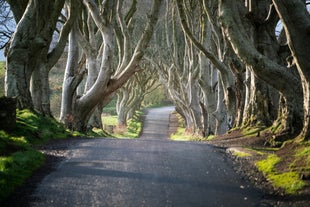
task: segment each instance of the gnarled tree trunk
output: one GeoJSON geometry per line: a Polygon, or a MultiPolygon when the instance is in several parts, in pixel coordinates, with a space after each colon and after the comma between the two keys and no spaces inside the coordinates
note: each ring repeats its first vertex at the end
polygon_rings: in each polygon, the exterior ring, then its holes
{"type": "Polygon", "coordinates": [[[309,34],[310,28],[310,19],[309,14],[303,1],[290,0],[282,1],[277,0],[273,0],[276,10],[280,17],[283,23],[287,39],[288,44],[299,73],[301,80],[303,91],[303,109],[304,113],[303,120],[303,127],[301,132],[298,138],[300,140],[309,140],[310,136],[310,130],[309,126],[310,118],[310,61],[309,57],[310,51],[310,38],[309,34]]]}
{"type": "Polygon", "coordinates": [[[224,33],[231,44],[236,54],[255,74],[255,76],[269,84],[280,92],[284,96],[285,102],[286,114],[277,118],[281,121],[282,127],[282,131],[287,131],[292,132],[301,129],[300,122],[304,114],[300,110],[302,103],[302,98],[300,82],[299,78],[292,71],[261,53],[255,46],[247,34],[248,34],[248,30],[244,25],[251,25],[251,22],[245,18],[247,12],[245,7],[238,2],[235,2],[227,0],[221,0],[219,3],[219,9],[220,19],[224,33]],[[277,76],[277,80],[273,79],[277,76]]]}

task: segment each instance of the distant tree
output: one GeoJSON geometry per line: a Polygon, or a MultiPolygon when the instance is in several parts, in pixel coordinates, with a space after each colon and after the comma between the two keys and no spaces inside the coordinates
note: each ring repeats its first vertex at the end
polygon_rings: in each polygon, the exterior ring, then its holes
{"type": "Polygon", "coordinates": [[[118,125],[121,127],[127,125],[127,121],[134,116],[136,110],[140,110],[143,101],[146,95],[151,93],[159,87],[159,84],[157,74],[156,67],[149,64],[142,64],[143,71],[137,73],[132,77],[127,82],[123,87],[118,90],[117,95],[118,97],[116,106],[118,118],[118,125]]]}
{"type": "Polygon", "coordinates": [[[209,115],[214,117],[216,121],[216,125],[215,134],[223,134],[227,129],[227,125],[228,119],[234,120],[236,112],[236,99],[234,90],[233,75],[228,65],[233,58],[227,56],[232,55],[229,51],[229,45],[227,45],[222,36],[216,16],[213,11],[217,8],[217,1],[200,2],[199,7],[194,1],[175,1],[178,9],[181,26],[186,36],[189,40],[200,52],[200,62],[202,67],[200,72],[201,76],[200,85],[204,95],[204,101],[206,101],[204,105],[209,115]],[[209,86],[215,83],[217,84],[217,96],[213,95],[209,86]],[[201,21],[196,21],[190,20],[191,16],[195,16],[201,21]],[[206,61],[213,65],[210,67],[203,68],[206,64],[206,61]],[[213,69],[217,69],[219,71],[215,71],[215,75],[210,76],[213,69]],[[216,109],[213,104],[215,97],[217,97],[216,109]],[[195,10],[191,12],[190,8],[194,8],[195,10]],[[193,25],[198,22],[199,26],[193,25]],[[207,61],[203,59],[207,57],[207,61]],[[218,79],[215,82],[214,78],[218,79]],[[217,76],[217,72],[220,74],[217,76]]]}
{"type": "MultiPolygon", "coordinates": [[[[171,1],[166,1],[166,13],[163,22],[165,26],[164,34],[165,34],[163,43],[166,43],[159,48],[158,55],[160,58],[153,60],[159,69],[160,79],[163,85],[167,88],[169,95],[176,106],[177,110],[180,112],[184,119],[186,124],[186,131],[189,133],[198,134],[202,135],[203,131],[203,125],[201,121],[201,116],[202,112],[200,106],[200,91],[198,83],[199,72],[197,51],[189,40],[184,35],[180,27],[178,27],[177,12],[176,8],[171,1]]],[[[193,22],[198,19],[191,19],[193,22]]],[[[152,58],[156,57],[154,54],[152,58]]]]}

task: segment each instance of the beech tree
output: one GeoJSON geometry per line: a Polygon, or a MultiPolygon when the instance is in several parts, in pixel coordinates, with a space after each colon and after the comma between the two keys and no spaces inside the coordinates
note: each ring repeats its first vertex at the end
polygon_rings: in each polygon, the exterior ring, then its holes
{"type": "MultiPolygon", "coordinates": [[[[178,15],[180,20],[180,24],[184,33],[185,42],[192,47],[197,47],[196,51],[192,49],[193,57],[197,56],[196,63],[198,67],[198,76],[193,79],[199,82],[198,87],[198,93],[192,98],[195,100],[196,111],[200,111],[200,117],[195,118],[195,120],[203,120],[198,131],[202,131],[202,134],[208,134],[213,133],[220,134],[225,133],[227,129],[228,119],[233,120],[235,116],[235,97],[231,94],[234,91],[232,74],[227,65],[227,61],[223,62],[219,59],[227,59],[224,54],[227,54],[228,49],[223,40],[220,29],[215,20],[216,18],[211,10],[213,8],[217,6],[216,1],[203,2],[187,1],[174,1],[174,3],[169,6],[177,5],[178,15]],[[216,69],[221,73],[217,73],[216,69]],[[203,98],[201,97],[201,93],[203,94],[203,98]]],[[[184,90],[184,92],[193,95],[189,90],[184,90]]],[[[195,84],[188,79],[187,81],[191,83],[194,87],[195,84]]],[[[195,101],[189,101],[193,104],[195,101]]],[[[176,57],[175,53],[172,57],[176,57]]],[[[186,55],[185,59],[189,59],[186,55]]],[[[193,62],[193,60],[189,60],[189,62],[193,62]]]]}
{"type": "Polygon", "coordinates": [[[7,0],[17,25],[16,30],[7,47],[6,96],[17,98],[19,109],[35,109],[43,114],[51,116],[49,104],[49,88],[48,73],[61,56],[69,39],[67,64],[63,84],[61,119],[67,126],[75,130],[84,131],[95,126],[101,128],[101,110],[118,92],[119,100],[118,110],[120,115],[120,124],[124,124],[130,110],[140,105],[144,87],[152,74],[140,65],[142,59],[148,51],[153,51],[146,58],[153,68],[157,69],[159,78],[166,87],[178,110],[184,118],[189,132],[204,135],[212,133],[221,134],[233,127],[263,127],[272,126],[273,133],[299,133],[298,140],[308,140],[309,134],[310,81],[308,53],[309,45],[308,36],[309,14],[306,8],[306,0],[289,0],[285,1],[273,0],[209,0],[198,1],[186,0],[166,1],[166,11],[160,10],[161,0],[154,0],[149,14],[143,12],[151,5],[149,1],[126,0],[108,1],[85,0],[81,1],[69,1],[7,0]],[[274,33],[280,19],[284,29],[278,36],[274,33]],[[51,45],[53,34],[60,32],[56,45],[51,45]],[[76,92],[84,78],[86,83],[82,93],[76,92]],[[162,24],[155,26],[161,13],[162,24]],[[154,43],[150,42],[155,31],[154,43]],[[140,96],[134,94],[140,89],[140,96]]]}
{"type": "Polygon", "coordinates": [[[194,47],[188,39],[186,39],[182,31],[177,27],[176,8],[172,6],[172,2],[167,2],[166,13],[164,21],[165,29],[165,44],[161,45],[161,49],[158,53],[162,60],[155,59],[154,61],[159,69],[160,79],[162,83],[166,87],[171,98],[176,106],[177,109],[184,118],[186,126],[186,131],[190,133],[202,134],[203,133],[201,117],[202,113],[199,102],[200,91],[198,83],[199,70],[198,63],[198,57],[194,47]]]}
{"type": "Polygon", "coordinates": [[[127,82],[124,86],[117,91],[117,96],[118,96],[117,100],[116,109],[118,117],[118,126],[123,127],[127,126],[127,120],[131,119],[136,111],[140,109],[145,96],[155,90],[159,85],[157,75],[156,68],[150,64],[143,64],[143,71],[137,73],[132,77],[127,82]]]}
{"type": "MultiPolygon", "coordinates": [[[[88,66],[88,71],[99,71],[95,81],[91,88],[85,92],[82,96],[76,96],[76,89],[83,77],[84,73],[78,71],[79,60],[82,52],[78,46],[81,42],[79,41],[81,37],[78,22],[74,27],[69,37],[69,54],[63,88],[61,116],[61,120],[68,126],[76,130],[82,131],[86,131],[88,122],[93,111],[99,103],[108,103],[115,92],[126,83],[131,76],[141,69],[139,65],[154,31],[158,17],[162,0],[154,0],[152,7],[143,31],[137,44],[133,47],[130,43],[128,29],[129,25],[125,20],[122,9],[123,1],[105,1],[99,4],[92,0],[85,0],[83,1],[87,14],[88,18],[92,18],[98,31],[98,38],[102,38],[102,43],[99,47],[99,63],[88,66]],[[114,42],[115,36],[121,51],[118,56],[121,60],[117,68],[112,67],[114,42]]],[[[91,60],[86,54],[86,61],[91,60]]]]}
{"type": "MultiPolygon", "coordinates": [[[[262,31],[268,32],[268,35],[274,36],[274,30],[275,26],[273,12],[271,9],[269,18],[263,18],[257,15],[261,14],[259,11],[271,8],[265,4],[268,2],[253,1],[246,9],[244,2],[240,1],[235,2],[223,0],[219,2],[219,9],[220,19],[224,33],[231,44],[236,54],[250,69],[258,78],[271,85],[281,93],[282,97],[278,113],[278,120],[281,126],[279,131],[288,132],[292,133],[295,130],[300,130],[300,124],[303,116],[302,107],[302,94],[300,80],[294,71],[294,68],[290,69],[280,62],[280,58],[275,60],[267,56],[262,52],[257,49],[251,39],[251,35],[244,35],[248,34],[249,26],[264,26],[265,20],[268,27],[268,23],[273,25],[272,33],[270,27],[262,31]],[[244,16],[248,16],[248,18],[241,18],[244,16]],[[276,81],[273,79],[277,77],[276,81]]],[[[280,51],[280,46],[278,43],[277,47],[274,52],[280,51]]],[[[266,15],[266,11],[261,13],[266,15]]],[[[275,43],[269,41],[270,44],[275,43]]],[[[265,33],[259,33],[263,35],[265,33]]]]}
{"type": "MultiPolygon", "coordinates": [[[[296,24],[300,22],[301,27],[306,28],[308,14],[304,4],[301,0],[296,6],[293,0],[286,4],[277,2],[251,0],[247,1],[205,1],[199,2],[183,0],[184,1],[174,1],[177,6],[181,27],[186,36],[184,41],[189,40],[201,53],[199,57],[200,61],[200,84],[201,90],[204,95],[202,108],[207,115],[202,114],[208,121],[210,113],[218,120],[222,119],[216,115],[222,114],[226,115],[229,127],[266,127],[273,124],[272,131],[276,133],[295,133],[301,129],[303,119],[303,132],[307,132],[308,127],[307,118],[308,105],[304,104],[302,108],[304,93],[304,100],[307,100],[307,81],[305,73],[297,63],[296,51],[291,48],[296,48],[290,40],[289,31],[282,14],[295,30],[291,28],[291,33],[298,31],[296,24]],[[286,35],[276,36],[275,31],[280,17],[284,25],[286,35]],[[296,21],[288,21],[293,17],[294,11],[289,15],[285,14],[285,8],[289,8],[288,4],[296,9],[295,16],[296,21]],[[218,82],[211,78],[212,66],[219,71],[218,82]],[[214,97],[212,89],[212,83],[216,83],[218,94],[214,97]],[[201,21],[192,22],[196,15],[201,21]],[[214,102],[216,96],[217,106],[215,111],[214,102]],[[274,77],[280,78],[275,81],[274,77]],[[302,91],[301,82],[304,87],[302,91]],[[302,14],[297,14],[303,10],[302,14]],[[223,103],[221,95],[225,101],[223,103]]],[[[174,66],[166,64],[163,68],[171,72],[165,77],[172,77],[182,72],[172,71],[174,66]]],[[[172,55],[173,64],[187,53],[177,53],[168,49],[172,55]]],[[[174,7],[173,3],[167,3],[169,11],[173,11],[174,7]]],[[[187,99],[178,93],[179,103],[187,99]]],[[[180,85],[174,87],[171,83],[170,87],[180,91],[180,85]]],[[[174,42],[168,40],[168,47],[173,46],[174,42]]],[[[171,28],[175,36],[177,26],[171,28]]],[[[300,137],[306,137],[305,133],[301,133],[300,137]]],[[[308,64],[304,60],[304,67],[308,64]]],[[[202,99],[198,95],[195,99],[202,99]]],[[[204,128],[209,125],[205,123],[204,128]]],[[[306,44],[302,45],[307,48],[306,44]]],[[[183,78],[175,78],[179,80],[183,78]]]]}
{"type": "Polygon", "coordinates": [[[50,46],[57,22],[65,4],[65,0],[57,1],[48,1],[26,0],[20,1],[12,0],[8,0],[15,20],[18,24],[9,46],[8,50],[6,68],[6,97],[17,97],[17,105],[19,109],[23,109],[27,108],[32,110],[35,109],[44,114],[51,116],[49,100],[49,94],[48,75],[49,71],[58,60],[61,55],[66,44],[67,36],[75,16],[77,3],[72,1],[68,1],[68,18],[64,19],[65,23],[61,30],[58,42],[54,48],[50,48],[50,46]]]}
{"type": "Polygon", "coordinates": [[[303,90],[303,125],[302,130],[298,138],[300,140],[309,140],[310,134],[309,124],[310,120],[310,62],[309,58],[310,46],[310,38],[309,34],[310,28],[310,17],[305,5],[305,1],[290,0],[284,1],[273,0],[273,5],[279,16],[283,24],[287,41],[293,60],[296,65],[298,72],[300,76],[303,90]]]}

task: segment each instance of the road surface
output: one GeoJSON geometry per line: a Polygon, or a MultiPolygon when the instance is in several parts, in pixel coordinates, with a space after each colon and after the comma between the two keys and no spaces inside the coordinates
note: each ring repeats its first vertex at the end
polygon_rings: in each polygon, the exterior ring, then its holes
{"type": "Polygon", "coordinates": [[[167,139],[168,115],[172,107],[150,109],[145,121],[145,128],[140,139],[99,139],[83,140],[70,148],[70,158],[62,162],[56,170],[44,178],[33,195],[35,199],[29,206],[55,207],[64,206],[76,207],[80,206],[121,207],[195,207],[202,206],[207,207],[234,206],[269,206],[261,202],[263,193],[249,184],[233,171],[231,162],[215,149],[203,143],[187,142],[174,142],[167,139]]]}

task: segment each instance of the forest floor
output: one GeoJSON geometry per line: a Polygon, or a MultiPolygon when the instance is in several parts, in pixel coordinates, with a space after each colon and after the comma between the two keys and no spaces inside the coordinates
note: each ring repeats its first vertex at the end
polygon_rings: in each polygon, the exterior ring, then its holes
{"type": "MultiPolygon", "coordinates": [[[[266,158],[268,154],[274,154],[281,158],[281,161],[276,166],[278,173],[290,171],[290,167],[294,158],[293,152],[299,147],[291,143],[284,147],[270,147],[268,142],[271,138],[271,135],[267,133],[257,133],[251,136],[245,136],[239,131],[233,131],[233,132],[218,136],[211,140],[205,141],[209,144],[217,148],[222,149],[223,153],[230,157],[235,163],[234,167],[237,172],[246,179],[250,180],[253,183],[259,188],[263,190],[268,195],[265,199],[267,200],[275,206],[280,207],[299,207],[310,206],[310,188],[309,171],[307,171],[308,174],[303,175],[306,186],[296,194],[288,194],[282,189],[274,188],[264,174],[257,169],[256,162],[266,158]],[[250,156],[239,156],[245,154],[250,156]]],[[[175,114],[170,114],[170,122],[169,133],[175,133],[178,126],[178,119],[175,114]]],[[[304,161],[294,162],[295,168],[306,166],[304,161]]],[[[288,138],[283,136],[278,138],[279,140],[288,138]]]]}

